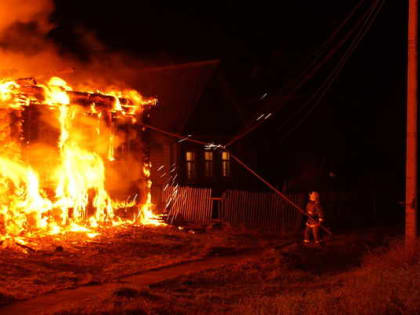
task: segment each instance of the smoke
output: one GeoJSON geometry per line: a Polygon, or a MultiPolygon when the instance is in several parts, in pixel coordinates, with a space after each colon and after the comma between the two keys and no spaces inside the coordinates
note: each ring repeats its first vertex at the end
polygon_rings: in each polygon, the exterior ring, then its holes
{"type": "Polygon", "coordinates": [[[64,69],[70,65],[67,61],[63,60],[59,54],[54,44],[48,40],[47,34],[54,27],[49,21],[49,17],[55,8],[52,0],[39,0],[35,1],[27,0],[0,0],[0,76],[9,78],[24,77],[38,75],[47,75],[60,69],[64,69]]]}
{"type": "Polygon", "coordinates": [[[25,77],[34,77],[39,80],[46,80],[52,76],[59,76],[69,82],[74,88],[93,87],[100,89],[105,89],[112,85],[117,85],[122,88],[134,86],[138,69],[144,67],[144,63],[135,58],[123,53],[112,52],[97,39],[94,32],[87,30],[80,25],[69,31],[73,35],[72,43],[73,47],[65,47],[53,36],[66,36],[57,31],[56,26],[49,19],[55,8],[53,0],[0,0],[0,78],[6,78],[13,79],[25,77]]]}
{"type": "Polygon", "coordinates": [[[27,24],[36,23],[41,31],[47,32],[51,27],[48,21],[48,17],[52,12],[54,8],[53,2],[50,0],[38,0],[34,1],[28,0],[2,0],[0,3],[0,34],[4,34],[5,31],[14,25],[19,24],[27,24]]]}

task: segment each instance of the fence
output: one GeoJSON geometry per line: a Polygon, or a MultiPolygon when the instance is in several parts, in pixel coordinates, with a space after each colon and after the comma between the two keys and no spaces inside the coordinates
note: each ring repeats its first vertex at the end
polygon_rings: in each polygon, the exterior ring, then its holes
{"type": "MultiPolygon", "coordinates": [[[[235,226],[241,225],[251,228],[262,228],[283,233],[291,233],[303,227],[303,216],[292,206],[276,194],[267,192],[252,192],[233,190],[226,190],[218,202],[218,218],[235,226]]],[[[207,188],[179,187],[169,187],[162,192],[162,203],[167,205],[169,222],[176,224],[186,222],[198,224],[208,224],[212,222],[213,206],[213,201],[211,197],[211,189],[207,188]]],[[[351,224],[353,220],[359,224],[368,217],[370,211],[368,206],[360,203],[361,197],[356,194],[347,192],[324,192],[321,196],[321,201],[325,212],[327,225],[338,227],[351,224]]],[[[287,194],[287,197],[304,209],[307,195],[299,192],[298,194],[287,194]]]]}
{"type": "MultiPolygon", "coordinates": [[[[279,196],[273,193],[259,192],[252,192],[229,190],[222,195],[221,208],[219,214],[220,219],[233,225],[244,225],[251,228],[261,228],[279,231],[283,233],[288,233],[296,231],[301,227],[303,217],[296,209],[279,196]]],[[[305,194],[295,194],[287,196],[299,206],[304,207],[305,194]]]]}
{"type": "Polygon", "coordinates": [[[168,210],[168,219],[170,223],[183,222],[188,222],[200,224],[209,224],[212,219],[212,210],[211,189],[203,188],[182,187],[176,186],[177,187],[169,186],[162,192],[162,199],[163,203],[168,210]]]}

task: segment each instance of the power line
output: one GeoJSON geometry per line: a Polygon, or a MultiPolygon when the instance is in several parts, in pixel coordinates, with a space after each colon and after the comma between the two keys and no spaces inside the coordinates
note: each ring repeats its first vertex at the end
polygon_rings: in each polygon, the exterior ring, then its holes
{"type": "MultiPolygon", "coordinates": [[[[252,169],[248,166],[242,161],[228,150],[226,150],[234,160],[261,181],[268,187],[281,197],[283,199],[291,205],[298,211],[308,218],[314,219],[313,217],[304,211],[301,207],[291,200],[284,194],[277,189],[271,184],[252,169]]],[[[181,135],[163,130],[161,129],[147,124],[141,123],[144,127],[158,132],[172,137],[185,139],[185,140],[193,143],[200,144],[208,145],[208,143],[203,142],[199,140],[194,139],[190,137],[185,137],[181,135]]],[[[329,234],[332,235],[331,231],[324,226],[321,225],[321,228],[329,234]]],[[[217,148],[221,148],[225,150],[223,146],[216,146],[217,148]]]]}
{"type": "MultiPolygon", "coordinates": [[[[288,134],[284,135],[281,141],[282,141],[291,133],[299,127],[310,115],[318,105],[329,89],[337,78],[347,61],[371,27],[385,2],[385,0],[377,0],[367,12],[363,16],[347,35],[345,41],[357,30],[356,35],[342,57],[324,82],[299,111],[300,112],[312,102],[312,100],[316,100],[313,104],[294,128],[289,130],[288,134]]],[[[287,202],[304,215],[311,218],[306,212],[257,173],[249,167],[237,157],[235,155],[228,151],[234,160],[256,177],[287,202]]],[[[160,129],[147,124],[141,124],[145,127],[170,136],[186,141],[192,142],[198,144],[207,146],[209,143],[194,139],[187,135],[187,137],[160,129]]],[[[227,151],[226,148],[262,124],[269,116],[265,116],[265,118],[249,128],[246,133],[241,134],[240,137],[236,137],[224,146],[222,145],[214,146],[227,151]]],[[[341,46],[341,44],[332,51],[326,55],[331,57],[341,46]]],[[[321,225],[321,228],[329,234],[332,234],[326,227],[321,225]]],[[[320,67],[318,63],[315,67],[316,72],[320,67]]],[[[302,82],[299,86],[303,86],[302,82]]],[[[339,42],[344,44],[344,41],[339,42]]],[[[314,73],[313,69],[311,72],[314,73]]],[[[359,5],[363,2],[361,1],[359,5]]]]}
{"type": "MultiPolygon", "coordinates": [[[[288,95],[283,97],[286,101],[290,99],[296,91],[303,87],[305,83],[309,81],[315,74],[319,72],[320,68],[328,62],[351,37],[368,18],[373,10],[378,4],[380,0],[377,0],[361,17],[356,23],[354,27],[349,30],[345,35],[335,46],[330,49],[327,53],[319,62],[311,64],[310,68],[307,73],[302,73],[302,78],[288,95]]],[[[233,137],[229,142],[225,144],[225,147],[229,147],[234,143],[238,141],[259,127],[264,123],[267,118],[267,115],[265,119],[257,119],[257,123],[255,123],[247,128],[242,132],[233,137]]],[[[360,1],[345,20],[338,28],[327,41],[327,43],[331,42],[338,34],[345,25],[355,13],[364,1],[360,1]]],[[[270,116],[274,115],[279,109],[278,104],[277,103],[277,107],[274,111],[270,112],[270,116]]]]}
{"type": "MultiPolygon", "coordinates": [[[[281,143],[292,133],[302,125],[305,120],[306,120],[319,104],[337,78],[340,73],[344,67],[346,63],[357,47],[360,42],[366,34],[373,24],[383,5],[386,0],[378,0],[377,4],[372,10],[369,14],[364,24],[339,62],[320,88],[316,92],[311,99],[302,106],[298,113],[302,112],[305,108],[308,105],[314,100],[314,104],[306,111],[303,117],[293,128],[289,129],[285,135],[284,134],[279,143],[281,143]]],[[[283,128],[290,120],[290,118],[286,123],[282,125],[279,129],[283,128]]]]}
{"type": "Polygon", "coordinates": [[[153,130],[172,137],[180,139],[180,143],[182,141],[190,142],[202,145],[208,145],[208,142],[206,142],[194,139],[189,136],[183,136],[179,134],[167,131],[161,129],[142,122],[139,123],[139,124],[146,128],[153,130]]]}
{"type": "MultiPolygon", "coordinates": [[[[305,216],[309,218],[314,219],[314,218],[304,211],[301,207],[291,200],[284,194],[281,192],[261,176],[249,167],[242,161],[237,157],[230,152],[231,157],[239,164],[256,177],[272,190],[278,195],[291,205],[297,210],[305,216]]],[[[329,234],[332,235],[331,231],[324,226],[320,225],[321,228],[329,234]]]]}

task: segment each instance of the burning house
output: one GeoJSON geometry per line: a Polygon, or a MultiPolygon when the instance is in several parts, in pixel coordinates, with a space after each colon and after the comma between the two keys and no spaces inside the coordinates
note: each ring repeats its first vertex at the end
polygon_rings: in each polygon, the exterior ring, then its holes
{"type": "Polygon", "coordinates": [[[56,234],[68,231],[83,231],[92,237],[100,227],[147,222],[151,214],[150,175],[150,162],[144,154],[144,147],[140,123],[144,111],[157,104],[156,98],[145,98],[135,90],[99,90],[84,88],[76,91],[62,79],[54,77],[45,82],[40,82],[32,78],[15,80],[1,79],[0,84],[0,232],[1,238],[37,235],[56,234]]]}

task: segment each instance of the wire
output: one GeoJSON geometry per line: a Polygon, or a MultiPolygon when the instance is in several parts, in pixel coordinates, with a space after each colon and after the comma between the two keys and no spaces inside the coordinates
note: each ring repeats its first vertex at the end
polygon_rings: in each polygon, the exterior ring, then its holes
{"type": "MultiPolygon", "coordinates": [[[[231,157],[239,164],[256,177],[282,198],[291,205],[302,214],[307,217],[312,219],[316,220],[306,212],[298,205],[287,197],[286,195],[281,192],[253,170],[237,157],[230,152],[229,152],[231,157]]],[[[333,233],[323,225],[320,225],[321,228],[329,234],[331,235],[333,233]]]]}
{"type": "Polygon", "coordinates": [[[315,54],[315,57],[309,65],[305,69],[301,74],[300,77],[292,91],[295,92],[303,86],[308,80],[312,78],[319,69],[330,60],[335,53],[344,45],[347,40],[353,33],[363,20],[366,15],[366,13],[359,19],[355,25],[346,35],[343,39],[342,39],[334,46],[327,51],[328,46],[334,40],[365,1],[366,0],[361,0],[352,10],[349,14],[343,21],[334,31],[330,36],[322,45],[318,53],[315,54]],[[324,52],[328,53],[319,61],[319,60],[324,52]]]}
{"type": "Polygon", "coordinates": [[[199,140],[194,139],[189,136],[184,136],[174,133],[163,130],[153,126],[147,124],[142,122],[141,122],[138,124],[144,126],[144,127],[161,133],[166,135],[180,139],[180,140],[194,143],[202,145],[208,145],[208,142],[204,142],[199,140]]]}
{"type": "MultiPolygon", "coordinates": [[[[322,85],[305,105],[301,108],[299,112],[314,99],[316,99],[315,102],[309,110],[293,129],[289,130],[289,133],[280,140],[282,141],[302,124],[319,104],[340,73],[347,61],[371,27],[385,2],[385,0],[377,0],[370,10],[364,16],[367,18],[363,19],[362,18],[363,24],[358,23],[357,26],[362,25],[352,42],[333,70],[329,75],[322,85]]],[[[256,177],[297,210],[305,216],[314,219],[313,217],[307,214],[304,210],[257,173],[249,167],[235,155],[228,151],[234,160],[256,177]]],[[[147,124],[142,123],[143,126],[161,133],[187,141],[202,145],[208,145],[208,143],[188,137],[183,136],[175,133],[169,132],[147,124]]],[[[265,121],[265,118],[249,129],[250,131],[254,130],[265,121]]],[[[331,231],[321,224],[320,227],[326,232],[331,235],[331,231]]],[[[224,146],[217,146],[227,151],[226,147],[232,145],[231,141],[224,146]]],[[[352,34],[356,28],[353,28],[352,34]]]]}
{"type": "MultiPolygon", "coordinates": [[[[302,119],[292,128],[288,129],[287,133],[283,136],[279,142],[279,144],[283,142],[287,137],[302,125],[305,120],[306,120],[319,104],[337,78],[340,73],[344,67],[346,63],[363,38],[369,30],[373,24],[383,5],[386,0],[378,0],[377,5],[373,8],[364,24],[352,42],[348,49],[332,72],[327,79],[314,95],[309,101],[304,104],[298,112],[299,113],[303,111],[307,105],[311,103],[313,99],[316,99],[314,104],[306,111],[302,119]]],[[[280,127],[278,129],[283,128],[290,120],[290,119],[280,127]]]]}
{"type": "MultiPolygon", "coordinates": [[[[234,160],[238,162],[242,166],[265,184],[277,194],[290,204],[300,212],[309,218],[314,219],[313,217],[308,214],[298,205],[291,200],[272,185],[258,174],[249,167],[237,157],[229,151],[226,150],[234,160]]],[[[185,141],[189,141],[194,143],[207,145],[207,143],[187,137],[184,137],[178,134],[172,133],[153,126],[147,124],[141,123],[144,127],[173,137],[179,138],[186,139],[185,141]]],[[[327,228],[321,225],[321,228],[329,234],[333,234],[327,228]]]]}
{"type": "MultiPolygon", "coordinates": [[[[309,73],[304,73],[302,79],[288,95],[284,97],[287,100],[291,99],[291,96],[298,90],[310,79],[318,72],[320,68],[330,60],[337,52],[349,39],[364,21],[365,22],[373,8],[377,6],[380,0],[377,0],[368,10],[356,23],[354,27],[333,47],[321,61],[317,63],[310,69],[309,73]]],[[[230,146],[244,137],[259,127],[264,123],[266,119],[260,120],[232,138],[229,142],[225,144],[225,148],[230,146]]],[[[345,23],[342,23],[339,27],[333,34],[327,42],[329,42],[333,40],[351,17],[353,16],[355,12],[361,5],[363,1],[360,1],[345,20],[345,23]]],[[[271,116],[280,109],[277,107],[273,114],[271,111],[271,116]]]]}
{"type": "MultiPolygon", "coordinates": [[[[291,200],[272,185],[258,174],[249,167],[237,157],[233,154],[230,151],[226,150],[234,160],[238,162],[242,166],[266,185],[287,202],[295,208],[305,216],[309,218],[314,219],[313,217],[308,214],[298,205],[291,200]]],[[[172,133],[150,125],[142,123],[139,123],[146,128],[177,138],[188,138],[185,140],[198,144],[202,144],[207,145],[207,143],[197,140],[190,138],[184,137],[178,134],[172,133]]],[[[333,234],[327,228],[321,225],[321,228],[329,234],[333,234]]]]}

